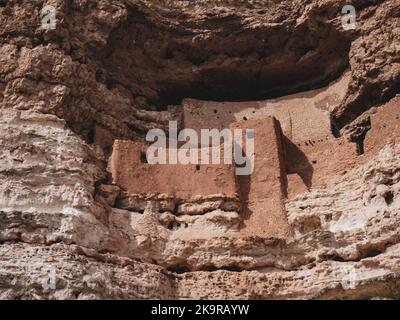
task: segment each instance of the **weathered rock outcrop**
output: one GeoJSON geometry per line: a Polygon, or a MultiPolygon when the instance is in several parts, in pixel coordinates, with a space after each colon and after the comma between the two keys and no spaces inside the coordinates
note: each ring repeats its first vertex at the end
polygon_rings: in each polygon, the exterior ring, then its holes
{"type": "Polygon", "coordinates": [[[100,298],[159,299],[201,298],[206,299],[303,299],[400,298],[400,124],[400,12],[398,0],[354,0],[358,26],[353,30],[343,29],[341,9],[348,2],[343,0],[250,1],[74,0],[10,0],[0,3],[0,298],[96,299],[100,298]],[[280,177],[286,197],[284,208],[291,231],[279,238],[241,233],[243,217],[236,203],[229,202],[221,195],[195,198],[186,203],[169,197],[128,197],[122,185],[114,184],[108,165],[115,139],[142,142],[147,130],[155,128],[167,129],[170,119],[182,124],[183,102],[203,100],[205,105],[222,108],[231,101],[249,103],[241,117],[254,111],[256,115],[282,115],[286,168],[280,177]],[[46,30],[41,27],[41,10],[46,4],[56,8],[56,30],[46,30]],[[318,128],[313,126],[313,136],[302,141],[302,132],[307,132],[307,115],[321,115],[322,136],[318,138],[318,128]],[[287,112],[271,114],[270,106],[287,112]]]}

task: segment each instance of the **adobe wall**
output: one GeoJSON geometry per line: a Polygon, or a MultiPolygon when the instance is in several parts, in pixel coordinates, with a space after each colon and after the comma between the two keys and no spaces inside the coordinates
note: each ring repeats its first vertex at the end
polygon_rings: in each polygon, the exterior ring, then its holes
{"type": "Polygon", "coordinates": [[[292,142],[304,142],[309,140],[324,139],[332,137],[331,123],[329,111],[339,106],[345,94],[350,77],[346,73],[342,78],[325,88],[263,101],[241,102],[225,102],[203,101],[192,99],[185,99],[183,102],[183,120],[185,128],[191,128],[197,131],[206,128],[214,128],[221,129],[229,127],[231,123],[239,121],[264,118],[268,116],[272,116],[279,120],[284,133],[292,142]]]}
{"type": "Polygon", "coordinates": [[[288,173],[288,198],[291,199],[298,195],[303,193],[313,188],[323,188],[336,181],[338,177],[342,175],[352,168],[356,166],[358,157],[355,144],[350,142],[344,137],[337,139],[333,137],[324,139],[312,140],[296,144],[286,139],[286,162],[288,173]]]}
{"type": "Polygon", "coordinates": [[[397,96],[384,106],[375,109],[370,116],[371,122],[371,130],[367,133],[365,141],[365,157],[368,158],[374,155],[381,150],[382,146],[392,143],[400,143],[400,96],[397,96]]]}
{"type": "Polygon", "coordinates": [[[173,198],[183,202],[188,201],[192,201],[200,197],[208,197],[217,195],[231,199],[237,198],[234,166],[222,164],[220,165],[199,165],[163,164],[159,165],[144,163],[141,158],[141,154],[145,154],[148,146],[144,144],[130,141],[116,140],[114,144],[113,151],[109,161],[109,171],[111,172],[113,183],[117,185],[123,189],[127,195],[131,196],[138,195],[144,198],[162,196],[166,198],[173,198]]]}
{"type": "Polygon", "coordinates": [[[290,229],[286,219],[286,214],[283,206],[286,195],[286,177],[282,135],[279,123],[275,118],[269,117],[263,119],[238,122],[231,125],[229,129],[255,129],[254,172],[249,176],[236,176],[235,165],[183,165],[177,164],[155,165],[143,163],[142,155],[146,153],[147,145],[137,142],[119,140],[115,141],[112,154],[109,161],[109,170],[112,176],[113,183],[122,188],[126,198],[143,199],[175,199],[179,204],[213,197],[224,198],[228,201],[241,199],[243,206],[243,225],[240,234],[247,235],[255,235],[267,237],[287,237],[290,233],[290,229]]]}
{"type": "Polygon", "coordinates": [[[400,143],[400,97],[396,97],[384,106],[378,108],[374,108],[368,112],[371,124],[371,129],[367,132],[364,143],[364,155],[357,154],[356,144],[349,141],[347,135],[337,139],[333,138],[323,139],[295,144],[288,142],[286,147],[288,168],[288,189],[289,199],[306,191],[310,187],[319,188],[328,187],[336,181],[339,176],[344,174],[348,171],[368,161],[378,153],[382,148],[382,146],[392,143],[400,143]]]}
{"type": "Polygon", "coordinates": [[[242,233],[248,235],[255,235],[267,237],[271,237],[286,238],[290,233],[290,228],[288,224],[284,207],[284,201],[286,197],[286,178],[285,163],[283,155],[282,133],[279,123],[275,118],[267,117],[267,118],[256,120],[242,121],[231,125],[231,129],[254,129],[255,133],[254,164],[254,170],[252,176],[238,176],[237,179],[242,200],[244,205],[242,233]]]}
{"type": "Polygon", "coordinates": [[[198,131],[203,128],[214,128],[223,129],[237,121],[249,121],[255,119],[262,119],[268,116],[273,116],[279,120],[285,137],[284,141],[286,156],[286,162],[289,199],[308,190],[312,187],[323,187],[333,178],[341,174],[354,165],[357,157],[355,144],[347,141],[343,138],[337,139],[333,136],[331,127],[330,112],[339,106],[346,92],[350,78],[349,74],[345,74],[342,78],[324,88],[287,96],[271,100],[247,102],[224,102],[202,101],[191,99],[183,100],[183,120],[185,128],[192,128],[198,131]]]}

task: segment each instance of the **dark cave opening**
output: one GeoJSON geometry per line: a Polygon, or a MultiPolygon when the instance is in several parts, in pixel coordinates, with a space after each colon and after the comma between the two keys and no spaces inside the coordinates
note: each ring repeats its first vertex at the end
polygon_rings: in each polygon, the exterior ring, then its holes
{"type": "Polygon", "coordinates": [[[389,206],[393,203],[394,199],[394,195],[393,192],[389,192],[385,195],[384,199],[385,197],[385,201],[388,206],[389,206]]]}
{"type": "MultiPolygon", "coordinates": [[[[231,23],[212,27],[221,29],[208,39],[196,42],[192,41],[196,33],[185,28],[183,20],[173,28],[149,20],[143,13],[133,10],[126,21],[110,35],[105,49],[100,56],[100,62],[107,75],[105,82],[118,84],[129,90],[134,97],[139,96],[145,98],[148,109],[162,111],[167,110],[169,105],[180,105],[183,99],[188,98],[217,101],[253,101],[270,99],[323,87],[336,80],[349,66],[348,54],[350,47],[350,39],[335,31],[327,24],[321,24],[318,30],[310,30],[307,26],[297,29],[290,33],[283,29],[277,29],[272,32],[268,30],[249,30],[238,32],[241,28],[241,21],[233,19],[231,23]]],[[[207,30],[210,26],[200,24],[197,28],[207,30]]]]}
{"type": "MultiPolygon", "coordinates": [[[[273,99],[289,95],[321,88],[327,86],[332,82],[336,80],[341,76],[348,66],[347,63],[335,73],[330,75],[323,79],[319,79],[312,82],[297,85],[287,88],[283,87],[275,88],[271,85],[264,86],[264,84],[255,80],[251,81],[246,79],[246,75],[233,77],[229,72],[224,75],[215,78],[210,81],[215,81],[220,77],[219,83],[222,85],[216,86],[208,86],[206,80],[201,79],[198,84],[188,87],[183,84],[171,85],[165,85],[158,94],[157,99],[149,101],[149,104],[155,105],[158,111],[165,111],[171,105],[181,105],[184,99],[196,99],[206,101],[229,102],[261,101],[269,99],[273,99]]],[[[295,81],[297,79],[291,78],[295,81]]]]}

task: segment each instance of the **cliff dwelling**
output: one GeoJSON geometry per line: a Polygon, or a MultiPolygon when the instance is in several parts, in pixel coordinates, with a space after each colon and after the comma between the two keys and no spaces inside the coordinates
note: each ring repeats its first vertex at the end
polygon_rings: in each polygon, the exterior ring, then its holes
{"type": "MultiPolygon", "coordinates": [[[[348,73],[327,87],[320,89],[263,101],[221,102],[184,99],[180,106],[175,106],[176,119],[182,129],[187,128],[194,130],[200,137],[202,129],[251,129],[255,131],[254,170],[250,175],[235,175],[235,163],[214,165],[192,164],[149,164],[146,158],[146,149],[150,146],[144,139],[136,141],[122,140],[116,139],[113,144],[108,166],[113,184],[122,189],[116,203],[117,208],[144,213],[149,203],[155,204],[160,215],[182,217],[189,216],[193,218],[215,212],[227,212],[237,214],[237,219],[228,232],[235,236],[256,236],[287,239],[291,237],[292,231],[289,225],[285,208],[285,201],[314,187],[324,185],[326,176],[331,176],[354,161],[357,156],[357,144],[335,137],[330,111],[337,107],[344,97],[349,80],[348,73]]],[[[181,228],[181,222],[168,223],[168,228],[172,230],[181,228]]],[[[99,132],[94,138],[95,142],[104,139],[104,132],[99,132]]],[[[203,230],[206,237],[213,237],[213,231],[203,230]]],[[[198,149],[204,148],[199,140],[198,149]]],[[[222,148],[220,158],[224,157],[222,148]]],[[[191,224],[182,224],[189,228],[191,224]]]]}

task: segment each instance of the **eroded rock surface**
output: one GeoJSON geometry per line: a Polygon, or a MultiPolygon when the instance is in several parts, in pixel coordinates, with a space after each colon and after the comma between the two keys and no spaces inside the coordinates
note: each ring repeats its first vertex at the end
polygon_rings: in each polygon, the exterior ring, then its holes
{"type": "MultiPolygon", "coordinates": [[[[23,1],[0,1],[0,294],[0,298],[111,299],[182,299],[191,298],[214,299],[303,299],[400,298],[400,95],[400,6],[397,0],[353,0],[357,13],[357,27],[353,30],[343,30],[341,9],[347,2],[334,0],[252,1],[71,0],[23,1]],[[151,189],[145,169],[131,182],[120,167],[110,170],[116,144],[141,145],[147,131],[154,128],[167,129],[169,121],[174,120],[183,128],[188,122],[187,111],[194,112],[192,124],[211,126],[210,119],[227,127],[238,121],[264,121],[265,117],[274,116],[283,128],[276,148],[275,169],[267,172],[268,189],[279,195],[277,202],[267,202],[258,182],[239,182],[263,197],[243,198],[243,190],[231,188],[228,197],[222,184],[220,193],[191,192],[186,182],[183,196],[176,197],[160,192],[140,194],[142,184],[151,189]],[[58,24],[55,30],[43,30],[40,11],[46,5],[55,6],[58,24]],[[275,228],[262,228],[264,233],[243,231],[253,216],[258,224],[276,221],[275,228]],[[243,205],[257,212],[243,214],[243,205]],[[123,179],[114,179],[117,170],[123,179]]],[[[164,180],[161,191],[173,180],[175,190],[179,190],[179,179],[164,180]]]]}

